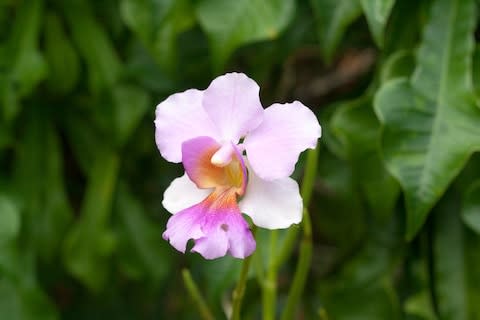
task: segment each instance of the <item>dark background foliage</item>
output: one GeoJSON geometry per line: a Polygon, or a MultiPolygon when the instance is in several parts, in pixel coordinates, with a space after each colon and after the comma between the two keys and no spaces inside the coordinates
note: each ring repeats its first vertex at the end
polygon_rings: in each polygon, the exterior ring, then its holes
{"type": "MultiPolygon", "coordinates": [[[[473,152],[480,150],[479,51],[475,40],[478,2],[471,0],[124,0],[118,1],[0,0],[0,319],[198,319],[198,313],[182,285],[181,268],[188,268],[218,319],[229,307],[232,290],[242,262],[228,257],[209,262],[194,254],[180,255],[161,238],[169,214],[161,207],[162,194],[171,180],[181,174],[182,167],[162,160],[155,146],[153,124],[155,105],[172,93],[194,87],[204,89],[214,77],[228,71],[244,72],[260,83],[262,104],[300,100],[318,115],[323,128],[313,195],[309,206],[313,227],[313,259],[296,317],[300,319],[480,319],[480,157],[473,152]]],[[[261,318],[261,270],[266,263],[269,231],[257,230],[257,267],[251,270],[241,318],[261,318]]],[[[278,273],[279,314],[292,282],[298,255],[297,243],[278,273]]],[[[301,181],[305,160],[302,156],[294,177],[301,181]]]]}

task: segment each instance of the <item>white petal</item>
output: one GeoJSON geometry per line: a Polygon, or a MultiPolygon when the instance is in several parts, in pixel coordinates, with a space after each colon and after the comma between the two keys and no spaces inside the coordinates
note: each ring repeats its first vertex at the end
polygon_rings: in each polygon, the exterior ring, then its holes
{"type": "Polygon", "coordinates": [[[287,228],[291,225],[300,223],[302,219],[303,207],[303,203],[299,191],[298,183],[294,180],[288,177],[270,181],[264,180],[254,174],[253,170],[249,170],[249,179],[245,195],[239,204],[241,211],[251,217],[255,225],[269,229],[280,229],[287,228]]]}
{"type": "Polygon", "coordinates": [[[210,118],[219,130],[222,137],[222,142],[231,141],[235,143],[243,136],[251,130],[255,129],[262,121],[264,111],[259,98],[259,87],[254,80],[241,73],[228,73],[213,80],[209,86],[204,92],[203,107],[210,118]]]}
{"type": "Polygon", "coordinates": [[[200,202],[206,198],[212,191],[211,189],[199,189],[189,178],[185,173],[184,175],[180,177],[173,180],[169,187],[165,191],[162,203],[163,207],[168,211],[173,214],[177,213],[182,210],[190,207],[200,202]]]}
{"type": "Polygon", "coordinates": [[[157,146],[162,156],[167,160],[171,162],[181,162],[182,157],[181,148],[183,142],[199,136],[208,136],[216,139],[220,136],[218,130],[209,117],[202,106],[203,92],[195,89],[191,89],[184,92],[174,94],[170,96],[156,107],[155,128],[156,126],[155,137],[157,146]]]}
{"type": "Polygon", "coordinates": [[[315,115],[311,110],[296,100],[295,102],[286,104],[274,104],[265,110],[263,122],[253,131],[246,136],[244,143],[248,160],[255,173],[265,180],[272,180],[290,176],[293,172],[300,153],[308,148],[312,149],[316,147],[317,141],[321,134],[321,128],[315,115]]]}

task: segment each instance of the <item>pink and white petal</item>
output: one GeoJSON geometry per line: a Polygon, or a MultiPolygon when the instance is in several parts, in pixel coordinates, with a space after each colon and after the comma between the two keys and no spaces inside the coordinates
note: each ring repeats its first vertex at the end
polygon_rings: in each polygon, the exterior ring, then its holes
{"type": "Polygon", "coordinates": [[[204,92],[203,101],[203,107],[210,118],[219,130],[223,141],[220,142],[230,141],[237,143],[239,139],[258,126],[262,121],[264,111],[259,98],[259,87],[256,82],[245,75],[241,73],[229,73],[215,78],[204,92]]]}
{"type": "Polygon", "coordinates": [[[245,138],[244,144],[246,151],[248,160],[255,173],[263,179],[272,180],[290,176],[293,172],[300,153],[308,148],[314,149],[321,134],[321,128],[316,117],[312,111],[301,103],[297,101],[286,104],[274,104],[265,110],[264,121],[253,131],[245,138]]]}
{"type": "Polygon", "coordinates": [[[228,230],[227,232],[229,239],[229,253],[234,257],[243,259],[251,255],[256,248],[256,243],[251,232],[247,223],[241,214],[239,209],[235,214],[231,214],[225,217],[224,224],[228,226],[228,230]]]}
{"type": "Polygon", "coordinates": [[[229,243],[227,235],[220,226],[215,223],[214,219],[216,218],[214,214],[213,216],[206,216],[207,220],[203,227],[205,231],[205,236],[195,241],[195,245],[191,250],[192,252],[196,252],[200,254],[206,259],[214,259],[225,256],[227,254],[229,243]]]}
{"type": "Polygon", "coordinates": [[[227,252],[234,257],[243,259],[253,253],[256,247],[256,244],[248,225],[242,216],[235,202],[234,206],[225,207],[213,214],[207,214],[205,221],[202,227],[205,236],[195,241],[195,245],[192,249],[192,252],[197,252],[207,259],[213,259],[224,256],[227,252]]]}
{"type": "Polygon", "coordinates": [[[183,253],[185,252],[187,243],[191,239],[198,239],[204,236],[201,227],[205,218],[205,208],[199,204],[183,210],[176,214],[170,217],[167,223],[167,229],[162,235],[164,239],[169,241],[174,248],[183,253]]]}
{"type": "Polygon", "coordinates": [[[165,209],[171,213],[175,214],[200,202],[208,196],[212,191],[212,189],[199,189],[190,179],[185,173],[184,175],[172,181],[170,185],[164,193],[162,204],[165,209]]]}
{"type": "Polygon", "coordinates": [[[303,204],[298,185],[296,181],[288,177],[270,181],[264,180],[257,176],[250,170],[249,173],[249,180],[245,194],[239,203],[240,211],[251,217],[254,224],[260,227],[268,229],[280,229],[287,228],[291,225],[300,223],[302,219],[303,209],[303,204]]]}
{"type": "Polygon", "coordinates": [[[219,132],[203,108],[202,103],[204,92],[196,89],[191,89],[181,93],[177,93],[170,96],[156,107],[155,129],[155,138],[157,146],[162,156],[168,161],[178,163],[182,160],[181,150],[182,142],[198,136],[209,136],[215,138],[219,138],[219,132]]]}
{"type": "Polygon", "coordinates": [[[200,253],[205,259],[214,259],[225,255],[229,253],[233,256],[239,258],[243,258],[251,254],[255,249],[255,242],[246,222],[243,218],[236,202],[236,195],[234,190],[227,189],[222,191],[215,191],[199,203],[181,211],[176,214],[171,216],[167,224],[167,230],[163,233],[163,238],[169,241],[171,245],[181,252],[185,252],[187,243],[190,239],[194,240],[195,244],[191,251],[200,253]]]}

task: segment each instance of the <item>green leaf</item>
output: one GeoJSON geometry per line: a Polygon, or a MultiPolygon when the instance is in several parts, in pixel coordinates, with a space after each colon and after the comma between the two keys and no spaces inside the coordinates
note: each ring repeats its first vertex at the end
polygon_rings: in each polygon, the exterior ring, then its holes
{"type": "Polygon", "coordinates": [[[0,244],[8,242],[14,239],[18,234],[20,227],[20,215],[18,209],[14,203],[7,195],[0,193],[0,244]]]}
{"type": "Polygon", "coordinates": [[[147,92],[139,87],[131,85],[120,85],[114,89],[113,93],[114,115],[113,114],[115,140],[119,146],[123,145],[125,143],[150,107],[150,100],[147,92]]]}
{"type": "Polygon", "coordinates": [[[112,89],[112,91],[105,94],[97,101],[93,101],[92,118],[105,137],[105,141],[113,144],[117,147],[121,147],[125,144],[132,133],[142,119],[146,112],[151,107],[148,93],[140,87],[126,84],[119,84],[112,89]]]}
{"type": "Polygon", "coordinates": [[[35,106],[30,108],[28,116],[23,122],[23,137],[17,149],[17,154],[15,170],[15,183],[17,195],[23,202],[24,212],[22,219],[29,243],[43,259],[50,260],[55,256],[72,217],[71,207],[66,193],[63,172],[63,158],[59,138],[45,111],[42,107],[35,106]]]}
{"type": "Polygon", "coordinates": [[[122,17],[125,22],[137,35],[152,54],[154,58],[164,69],[171,70],[176,66],[178,53],[176,43],[177,36],[182,32],[187,30],[193,26],[195,22],[194,12],[188,0],[165,0],[161,1],[147,0],[138,1],[132,0],[123,0],[121,4],[121,9],[122,17]]]}
{"type": "Polygon", "coordinates": [[[18,16],[14,24],[9,45],[9,53],[13,59],[13,64],[8,58],[8,62],[12,67],[12,78],[15,84],[18,88],[19,95],[24,96],[28,95],[38,83],[46,77],[47,73],[47,66],[43,57],[37,48],[39,39],[39,35],[41,26],[43,9],[43,2],[39,0],[34,0],[22,4],[18,10],[18,16]]]}
{"type": "Polygon", "coordinates": [[[252,42],[276,38],[292,19],[295,8],[295,1],[291,0],[239,0],[235,1],[213,0],[202,0],[197,3],[196,10],[197,16],[200,24],[209,37],[212,54],[212,61],[214,73],[220,73],[229,57],[234,50],[241,46],[252,42]]]}
{"type": "Polygon", "coordinates": [[[118,254],[123,265],[128,265],[130,268],[142,270],[140,272],[146,273],[148,279],[152,279],[156,283],[164,280],[170,270],[172,261],[167,253],[171,252],[168,243],[161,238],[162,231],[159,224],[152,219],[149,219],[140,201],[127,189],[126,185],[121,184],[117,194],[115,207],[119,217],[119,227],[122,232],[123,238],[119,246],[118,254]]]}
{"type": "Polygon", "coordinates": [[[408,298],[405,302],[405,312],[409,315],[413,315],[422,319],[427,320],[435,320],[437,319],[431,303],[431,299],[430,292],[425,290],[418,293],[408,298]]]}
{"type": "Polygon", "coordinates": [[[463,222],[473,230],[480,234],[480,180],[477,180],[469,187],[464,196],[462,210],[462,216],[463,222]]]}
{"type": "Polygon", "coordinates": [[[425,10],[424,7],[430,3],[428,1],[406,0],[399,1],[395,1],[395,5],[393,7],[384,32],[385,42],[383,46],[382,51],[388,55],[400,50],[413,50],[417,48],[418,44],[419,31],[421,31],[424,20],[423,14],[425,10]]]}
{"type": "Polygon", "coordinates": [[[338,139],[342,142],[344,150],[350,164],[353,170],[355,180],[360,189],[363,193],[372,212],[378,217],[382,217],[389,216],[393,211],[394,206],[399,193],[399,187],[397,183],[386,170],[381,160],[379,152],[380,125],[373,111],[371,98],[367,96],[354,101],[345,103],[343,105],[337,106],[336,111],[331,120],[331,126],[338,139]]]}
{"type": "Polygon", "coordinates": [[[472,69],[473,75],[473,83],[476,96],[477,100],[480,99],[480,45],[476,45],[475,48],[473,59],[473,65],[472,69]]]}
{"type": "Polygon", "coordinates": [[[75,1],[61,2],[67,23],[71,32],[73,40],[80,54],[85,61],[88,69],[88,85],[92,93],[97,94],[106,89],[111,89],[120,77],[121,63],[117,53],[106,31],[100,23],[96,19],[87,1],[75,1]]]}
{"type": "Polygon", "coordinates": [[[350,25],[359,18],[362,12],[359,0],[311,0],[312,9],[317,21],[317,32],[319,37],[320,47],[325,60],[330,63],[343,36],[350,25]]]}
{"type": "Polygon", "coordinates": [[[59,16],[51,12],[46,15],[45,32],[45,52],[50,71],[48,81],[51,91],[57,94],[65,94],[71,91],[78,81],[80,70],[79,58],[72,44],[65,31],[59,16]]]}
{"type": "Polygon", "coordinates": [[[45,294],[37,287],[25,287],[19,286],[5,278],[0,278],[0,314],[3,319],[16,320],[51,320],[58,319],[58,316],[54,307],[45,294]]]}
{"type": "Polygon", "coordinates": [[[409,79],[396,79],[386,82],[377,93],[374,104],[376,113],[383,125],[383,132],[381,144],[383,156],[388,169],[399,181],[405,194],[407,213],[407,238],[412,239],[424,222],[429,211],[444,192],[453,179],[461,170],[473,152],[480,149],[480,109],[475,106],[472,91],[470,67],[473,50],[473,33],[475,26],[475,9],[472,1],[448,0],[436,0],[432,7],[430,19],[425,27],[424,36],[417,59],[417,64],[414,75],[409,79]]]}
{"type": "Polygon", "coordinates": [[[72,151],[78,164],[85,175],[90,176],[92,169],[92,163],[95,161],[96,155],[101,153],[108,145],[105,141],[106,136],[102,134],[98,128],[92,125],[92,120],[89,114],[82,112],[74,112],[72,111],[67,114],[64,124],[70,146],[72,147],[72,151]]]}
{"type": "Polygon", "coordinates": [[[39,33],[42,21],[43,3],[41,0],[33,0],[28,2],[22,2],[19,6],[16,12],[16,18],[13,23],[12,29],[10,33],[10,37],[4,47],[0,52],[0,95],[1,97],[0,104],[3,108],[3,115],[7,122],[12,121],[20,110],[19,99],[30,94],[33,90],[47,75],[47,64],[38,49],[39,33]],[[4,74],[1,73],[5,70],[4,74]]]}
{"type": "Polygon", "coordinates": [[[374,39],[377,45],[382,49],[384,42],[384,35],[386,24],[390,15],[392,9],[395,2],[395,0],[360,0],[368,24],[374,39]]]}
{"type": "Polygon", "coordinates": [[[415,58],[413,52],[409,50],[399,50],[389,56],[382,66],[380,75],[381,83],[385,83],[390,80],[397,78],[405,77],[409,77],[413,73],[415,66],[415,58]]]}
{"type": "Polygon", "coordinates": [[[459,199],[452,197],[446,197],[445,201],[441,202],[438,207],[438,211],[435,217],[434,254],[434,262],[435,296],[438,308],[439,318],[447,320],[459,320],[478,319],[480,315],[480,307],[478,303],[480,296],[480,270],[478,266],[480,262],[480,236],[464,228],[458,215],[459,209],[459,199]]]}
{"type": "Polygon", "coordinates": [[[97,154],[93,165],[81,211],[81,215],[79,219],[70,231],[65,240],[64,247],[63,256],[65,264],[70,273],[76,277],[90,289],[96,291],[100,290],[106,283],[109,268],[108,261],[114,249],[115,243],[115,237],[111,230],[109,230],[107,225],[111,212],[113,196],[115,189],[119,166],[119,159],[115,152],[105,149],[103,153],[97,154]]]}

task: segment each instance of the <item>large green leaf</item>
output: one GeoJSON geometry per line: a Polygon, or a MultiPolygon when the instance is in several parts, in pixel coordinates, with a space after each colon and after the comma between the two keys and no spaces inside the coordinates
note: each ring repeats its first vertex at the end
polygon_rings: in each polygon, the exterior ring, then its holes
{"type": "Polygon", "coordinates": [[[319,37],[320,45],[324,58],[329,62],[330,62],[348,26],[360,17],[362,10],[359,0],[311,0],[311,4],[313,8],[313,12],[317,20],[317,30],[319,37]]]}
{"type": "Polygon", "coordinates": [[[447,197],[439,206],[435,221],[434,252],[434,262],[435,296],[438,308],[439,318],[447,320],[467,320],[480,318],[480,284],[480,270],[478,266],[480,262],[480,236],[463,227],[459,215],[459,199],[452,197],[447,197]]]}
{"type": "Polygon", "coordinates": [[[353,170],[354,177],[360,189],[364,194],[370,209],[377,217],[388,216],[392,213],[394,205],[399,193],[399,188],[397,183],[389,174],[386,170],[381,160],[379,152],[380,125],[374,114],[372,106],[372,99],[368,96],[337,106],[336,111],[331,121],[331,126],[338,139],[342,144],[349,162],[353,170]]]}
{"type": "Polygon", "coordinates": [[[66,192],[63,171],[63,158],[59,138],[50,120],[46,117],[47,113],[43,108],[34,106],[30,108],[28,118],[23,121],[23,136],[17,149],[18,153],[15,169],[16,194],[23,202],[24,207],[23,226],[30,244],[42,258],[49,260],[55,256],[72,217],[71,207],[66,192]]]}
{"type": "Polygon", "coordinates": [[[480,180],[477,180],[467,189],[463,200],[462,213],[462,218],[465,224],[467,225],[479,234],[480,234],[480,180]]]}
{"type": "Polygon", "coordinates": [[[379,47],[382,47],[384,42],[384,34],[386,25],[391,11],[396,0],[360,0],[361,4],[374,40],[379,47]]]}
{"type": "Polygon", "coordinates": [[[480,97],[480,45],[477,44],[475,48],[473,59],[473,65],[472,69],[473,75],[473,82],[475,93],[478,100],[480,97]]]}
{"type": "Polygon", "coordinates": [[[471,75],[471,58],[473,51],[473,33],[475,26],[475,8],[472,1],[448,0],[437,0],[433,4],[429,21],[425,27],[422,44],[419,49],[415,74],[409,79],[394,79],[384,84],[375,97],[375,110],[383,125],[382,150],[387,167],[391,174],[398,179],[405,193],[407,212],[407,238],[411,239],[421,227],[429,211],[444,192],[452,180],[460,171],[472,153],[480,148],[480,109],[474,104],[471,75]]]}
{"type": "Polygon", "coordinates": [[[211,43],[212,59],[213,68],[215,73],[220,73],[230,55],[236,48],[251,42],[276,38],[281,31],[286,27],[292,18],[295,8],[295,2],[292,0],[239,0],[235,1],[213,0],[200,0],[196,7],[196,11],[200,24],[207,34],[211,43]]]}
{"type": "Polygon", "coordinates": [[[382,84],[392,79],[404,77],[409,77],[413,73],[415,65],[414,56],[413,52],[409,50],[399,50],[390,55],[385,61],[382,66],[380,76],[380,80],[382,84]]]}
{"type": "Polygon", "coordinates": [[[393,7],[387,24],[384,28],[384,44],[382,48],[383,53],[390,54],[399,50],[412,50],[417,48],[419,37],[419,32],[423,25],[424,19],[423,14],[424,8],[428,3],[428,1],[408,0],[403,0],[399,1],[395,1],[395,5],[393,7]]]}
{"type": "Polygon", "coordinates": [[[88,287],[92,290],[100,290],[104,285],[108,275],[108,261],[114,249],[115,243],[115,238],[112,232],[108,227],[108,222],[110,215],[119,167],[119,160],[117,154],[107,148],[103,152],[96,155],[83,202],[80,217],[67,236],[64,245],[64,261],[68,270],[88,287]]]}

